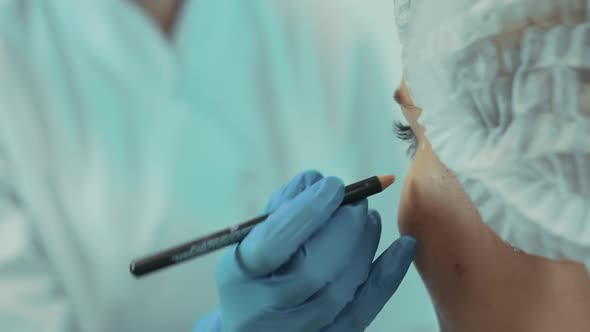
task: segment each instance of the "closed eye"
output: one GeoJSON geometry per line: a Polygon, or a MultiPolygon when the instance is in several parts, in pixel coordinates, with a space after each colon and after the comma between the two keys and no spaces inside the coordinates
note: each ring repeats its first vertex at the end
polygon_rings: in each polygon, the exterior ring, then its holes
{"type": "Polygon", "coordinates": [[[393,130],[396,137],[404,142],[408,144],[408,149],[407,147],[406,153],[409,157],[413,158],[415,155],[418,143],[417,138],[410,125],[406,125],[399,121],[395,121],[393,130]]]}

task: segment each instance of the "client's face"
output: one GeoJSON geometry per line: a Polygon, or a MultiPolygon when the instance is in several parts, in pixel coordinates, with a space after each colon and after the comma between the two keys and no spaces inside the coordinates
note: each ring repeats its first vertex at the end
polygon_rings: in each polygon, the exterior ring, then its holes
{"type": "MultiPolygon", "coordinates": [[[[421,110],[414,105],[406,87],[403,82],[395,96],[417,140],[412,165],[404,182],[399,212],[400,233],[413,235],[419,241],[419,249],[415,264],[430,293],[443,331],[454,332],[498,332],[590,331],[590,279],[584,267],[574,263],[552,261],[518,252],[502,241],[483,223],[477,209],[454,176],[439,160],[424,135],[424,130],[417,122],[421,110]]],[[[407,127],[405,133],[412,135],[407,127]]]]}

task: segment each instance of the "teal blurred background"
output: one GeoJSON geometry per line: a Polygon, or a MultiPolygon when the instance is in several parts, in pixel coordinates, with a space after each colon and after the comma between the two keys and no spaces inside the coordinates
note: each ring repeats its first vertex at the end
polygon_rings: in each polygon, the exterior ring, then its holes
{"type": "MultiPolygon", "coordinates": [[[[399,180],[389,190],[370,199],[370,205],[382,214],[383,226],[379,254],[399,236],[396,222],[400,190],[409,162],[392,129],[393,120],[402,116],[391,98],[401,76],[392,0],[355,1],[347,0],[232,0],[190,1],[171,48],[146,17],[124,0],[46,0],[32,1],[0,1],[0,45],[12,54],[0,77],[4,102],[14,104],[3,113],[0,134],[17,139],[0,141],[20,163],[15,168],[30,191],[22,194],[24,200],[34,202],[26,212],[39,217],[43,245],[51,255],[59,281],[41,264],[0,273],[0,293],[9,295],[0,305],[0,319],[6,310],[20,331],[37,330],[30,314],[44,313],[47,321],[70,326],[68,331],[188,331],[197,319],[216,306],[215,268],[220,252],[138,282],[129,275],[128,263],[132,259],[215,230],[260,213],[272,191],[303,170],[313,168],[342,178],[347,184],[372,175],[394,173],[399,180]],[[32,301],[14,292],[11,282],[33,278],[51,289],[54,282],[64,286],[64,292],[40,292],[32,301]],[[32,85],[25,70],[31,70],[39,79],[32,85]],[[41,183],[47,183],[51,194],[43,193],[41,183]],[[51,307],[59,308],[60,316],[47,309],[51,307]],[[33,102],[31,96],[44,96],[33,102]]],[[[399,289],[367,332],[432,332],[438,330],[430,300],[413,266],[399,289]]],[[[29,238],[28,228],[15,235],[5,234],[5,239],[29,238]]]]}

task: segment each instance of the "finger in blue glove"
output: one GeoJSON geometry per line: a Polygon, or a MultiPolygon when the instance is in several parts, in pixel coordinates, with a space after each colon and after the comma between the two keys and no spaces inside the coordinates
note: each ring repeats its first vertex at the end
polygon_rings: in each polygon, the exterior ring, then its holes
{"type": "Polygon", "coordinates": [[[295,176],[293,180],[283,186],[272,195],[263,213],[271,213],[277,210],[280,205],[294,198],[307,188],[325,177],[318,171],[310,170],[301,173],[295,176]]]}
{"type": "Polygon", "coordinates": [[[354,300],[342,311],[331,326],[323,330],[323,332],[361,332],[365,330],[375,318],[396,291],[404,278],[416,254],[417,246],[417,242],[413,237],[407,236],[403,236],[392,244],[389,248],[385,250],[373,264],[368,279],[358,290],[354,300]]]}
{"type": "MultiPolygon", "coordinates": [[[[366,281],[371,270],[372,262],[380,240],[381,226],[379,215],[376,211],[370,211],[370,217],[357,232],[361,235],[354,245],[349,247],[354,251],[341,256],[346,259],[347,263],[340,265],[333,265],[333,268],[337,269],[332,281],[328,283],[318,292],[314,296],[307,300],[304,306],[299,306],[298,314],[304,317],[308,317],[306,321],[297,322],[303,325],[297,326],[297,331],[312,331],[313,327],[330,325],[348,304],[354,301],[358,288],[366,281]]],[[[322,269],[322,265],[315,266],[316,269],[322,269]]]]}
{"type": "Polygon", "coordinates": [[[242,269],[252,277],[259,277],[267,275],[276,270],[285,263],[302,247],[304,243],[326,223],[342,202],[344,194],[344,186],[341,180],[334,177],[326,177],[316,182],[291,200],[284,203],[262,223],[256,226],[250,233],[238,246],[235,252],[242,269]]]}

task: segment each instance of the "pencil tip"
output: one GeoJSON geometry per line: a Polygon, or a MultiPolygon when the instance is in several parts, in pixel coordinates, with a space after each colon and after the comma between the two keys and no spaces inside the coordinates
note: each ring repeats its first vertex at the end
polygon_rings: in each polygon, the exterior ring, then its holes
{"type": "Polygon", "coordinates": [[[382,190],[384,190],[388,187],[395,182],[395,176],[393,175],[386,175],[382,176],[378,176],[379,181],[381,185],[382,190]]]}

